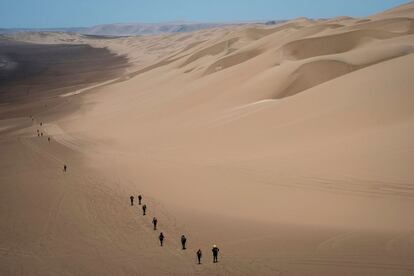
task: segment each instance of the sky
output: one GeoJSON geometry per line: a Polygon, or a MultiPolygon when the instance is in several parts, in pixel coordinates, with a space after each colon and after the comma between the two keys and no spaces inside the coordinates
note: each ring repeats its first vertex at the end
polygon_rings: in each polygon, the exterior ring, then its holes
{"type": "Polygon", "coordinates": [[[359,17],[367,16],[411,1],[408,0],[0,0],[0,28],[41,28],[64,27],[86,27],[100,24],[142,22],[147,23],[180,21],[213,22],[224,22],[292,19],[297,17],[326,18],[344,15],[348,16],[359,17]]]}

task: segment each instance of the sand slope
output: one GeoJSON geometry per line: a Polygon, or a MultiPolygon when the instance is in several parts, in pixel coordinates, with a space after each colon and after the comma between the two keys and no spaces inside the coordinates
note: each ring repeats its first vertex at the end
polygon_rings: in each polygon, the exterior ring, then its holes
{"type": "MultiPolygon", "coordinates": [[[[1,215],[2,255],[0,267],[5,274],[47,273],[130,275],[411,275],[414,271],[414,223],[411,212],[414,207],[413,169],[414,105],[412,69],[414,65],[414,4],[408,4],[369,18],[357,19],[344,17],[327,20],[298,19],[274,26],[250,25],[219,28],[184,34],[104,39],[63,34],[23,34],[15,36],[15,40],[49,43],[87,44],[108,49],[129,59],[129,67],[114,80],[72,94],[62,93],[60,109],[34,108],[35,122],[26,117],[11,116],[0,123],[2,159],[1,215]],[[145,218],[137,214],[138,209],[128,206],[129,194],[144,193],[151,214],[145,218]],[[149,221],[154,214],[160,218],[160,230],[167,234],[167,248],[159,248],[149,221]],[[52,145],[34,135],[40,121],[46,122],[42,130],[53,138],[52,145]],[[221,248],[221,262],[211,264],[210,248],[214,242],[221,248]],[[195,265],[194,253],[199,247],[205,251],[205,265],[195,265]],[[179,250],[179,237],[183,232],[189,237],[189,251],[179,250]],[[69,172],[63,175],[61,167],[64,162],[69,164],[69,172]]],[[[14,107],[7,106],[7,114],[13,114],[14,107]]]]}

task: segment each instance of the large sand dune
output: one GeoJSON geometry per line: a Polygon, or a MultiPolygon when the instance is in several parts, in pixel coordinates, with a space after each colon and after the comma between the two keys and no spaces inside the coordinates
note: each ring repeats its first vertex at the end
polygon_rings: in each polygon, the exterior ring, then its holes
{"type": "MultiPolygon", "coordinates": [[[[52,33],[26,33],[14,35],[10,39],[38,47],[53,47],[45,44],[91,45],[106,60],[101,62],[84,59],[89,78],[80,80],[71,64],[62,63],[58,89],[52,73],[18,78],[23,84],[38,83],[42,92],[0,105],[0,215],[0,274],[43,275],[67,274],[84,275],[414,275],[414,172],[412,168],[414,161],[414,77],[414,5],[410,4],[367,18],[340,17],[328,20],[298,19],[274,26],[254,25],[231,26],[188,33],[141,37],[108,38],[52,33]],[[148,216],[142,216],[138,207],[129,207],[129,195],[143,194],[149,209],[148,216]],[[150,222],[154,215],[159,218],[159,230],[166,234],[166,248],[160,248],[150,222]],[[221,248],[220,263],[212,264],[210,248],[215,243],[221,248]],[[180,251],[179,240],[182,233],[189,239],[188,250],[180,251]],[[203,265],[196,265],[195,252],[200,247],[204,252],[203,265]],[[118,56],[105,55],[101,48],[106,48],[118,56]],[[68,164],[68,172],[62,173],[63,163],[68,164]],[[42,138],[36,135],[37,128],[45,134],[42,138]]],[[[12,64],[12,56],[3,54],[3,64],[12,64]]]]}

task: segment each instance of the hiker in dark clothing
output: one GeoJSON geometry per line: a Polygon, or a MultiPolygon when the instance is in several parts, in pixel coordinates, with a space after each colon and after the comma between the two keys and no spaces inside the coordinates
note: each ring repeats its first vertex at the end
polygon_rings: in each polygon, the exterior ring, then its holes
{"type": "Polygon", "coordinates": [[[63,171],[66,172],[67,170],[67,166],[68,165],[64,164],[63,171]]]}
{"type": "Polygon", "coordinates": [[[49,144],[51,140],[49,136],[48,139],[49,144]]]}
{"type": "Polygon", "coordinates": [[[143,213],[144,217],[146,215],[146,211],[147,207],[145,204],[142,206],[143,213]]]}
{"type": "Polygon", "coordinates": [[[184,250],[187,248],[185,247],[186,243],[187,239],[186,239],[185,235],[182,235],[181,238],[182,249],[184,250]]]}
{"type": "Polygon", "coordinates": [[[157,227],[157,223],[158,221],[156,217],[154,217],[152,221],[153,225],[153,227],[154,231],[155,231],[157,227]]]}
{"type": "Polygon", "coordinates": [[[162,246],[163,246],[163,242],[165,237],[164,236],[162,232],[161,232],[159,236],[160,244],[162,246]]]}
{"type": "Polygon", "coordinates": [[[212,249],[213,257],[213,263],[217,263],[218,261],[218,257],[219,249],[215,244],[212,249]]]}
{"type": "Polygon", "coordinates": [[[130,198],[131,206],[135,205],[134,204],[134,196],[131,195],[130,198]]]}
{"type": "Polygon", "coordinates": [[[198,261],[198,264],[202,264],[201,263],[202,252],[200,248],[196,253],[198,261]]]}
{"type": "Polygon", "coordinates": [[[138,196],[139,204],[140,206],[141,204],[142,196],[140,195],[138,196]]]}

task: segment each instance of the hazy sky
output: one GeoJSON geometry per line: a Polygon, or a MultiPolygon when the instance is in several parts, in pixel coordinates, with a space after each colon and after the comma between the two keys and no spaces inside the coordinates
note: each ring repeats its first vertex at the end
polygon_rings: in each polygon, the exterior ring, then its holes
{"type": "Polygon", "coordinates": [[[68,27],[89,26],[107,23],[136,22],[196,21],[220,22],[254,20],[289,19],[304,16],[312,18],[323,18],[343,15],[359,17],[370,15],[401,4],[411,1],[407,0],[0,0],[0,28],[19,27],[17,28],[28,27],[34,28],[43,27],[68,27]]]}

